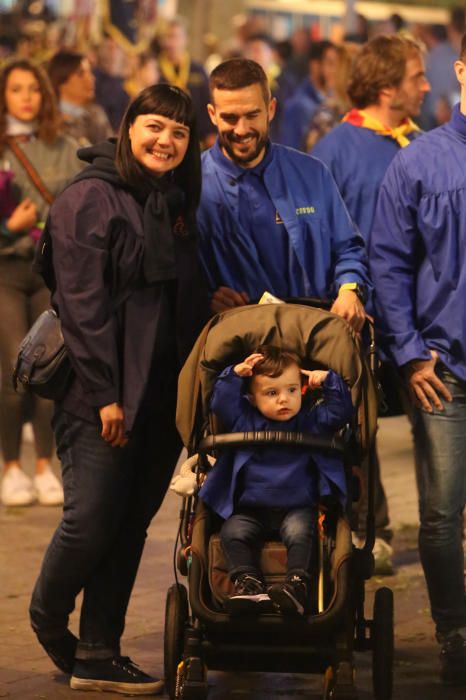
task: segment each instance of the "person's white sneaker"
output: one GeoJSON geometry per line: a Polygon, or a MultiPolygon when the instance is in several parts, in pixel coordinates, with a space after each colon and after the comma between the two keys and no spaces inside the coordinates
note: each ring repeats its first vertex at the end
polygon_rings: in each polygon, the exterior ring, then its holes
{"type": "Polygon", "coordinates": [[[36,501],[36,494],[31,479],[27,476],[23,470],[16,466],[7,469],[2,479],[0,499],[5,506],[25,506],[30,505],[36,501]]]}
{"type": "Polygon", "coordinates": [[[47,466],[43,473],[35,475],[33,482],[37,493],[38,500],[41,505],[48,505],[53,506],[63,504],[64,495],[62,485],[53,472],[50,466],[47,466]]]}

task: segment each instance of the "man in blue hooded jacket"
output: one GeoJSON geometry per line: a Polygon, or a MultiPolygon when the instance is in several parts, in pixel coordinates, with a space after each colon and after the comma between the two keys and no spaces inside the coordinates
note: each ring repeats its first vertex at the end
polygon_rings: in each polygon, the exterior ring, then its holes
{"type": "Polygon", "coordinates": [[[370,247],[371,272],[376,288],[377,306],[391,355],[404,374],[415,406],[413,428],[415,444],[420,517],[419,547],[438,639],[441,644],[441,679],[447,685],[466,685],[466,611],[462,538],[463,518],[466,496],[466,316],[465,308],[466,288],[466,169],[466,34],[454,69],[461,87],[461,102],[454,109],[450,122],[422,136],[394,158],[381,185],[370,247]]]}
{"type": "Polygon", "coordinates": [[[203,154],[203,190],[198,215],[200,253],[212,295],[212,310],[216,312],[258,300],[266,290],[279,297],[313,296],[333,300],[332,311],[343,317],[357,330],[361,329],[365,319],[362,301],[369,282],[363,240],[351,220],[331,175],[322,163],[309,156],[269,142],[269,124],[275,114],[275,106],[264,70],[252,60],[232,59],[219,65],[211,74],[212,103],[208,108],[211,119],[218,129],[218,140],[212,148],[203,154]]]}

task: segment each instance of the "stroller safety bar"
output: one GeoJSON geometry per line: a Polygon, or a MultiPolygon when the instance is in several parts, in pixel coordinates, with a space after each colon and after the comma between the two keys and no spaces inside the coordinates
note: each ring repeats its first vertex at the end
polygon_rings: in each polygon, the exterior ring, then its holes
{"type": "Polygon", "coordinates": [[[249,432],[240,432],[224,434],[211,435],[202,439],[198,447],[198,451],[202,453],[207,453],[219,448],[224,448],[273,445],[278,447],[282,446],[288,449],[291,447],[317,449],[328,452],[337,453],[343,453],[345,449],[345,442],[341,437],[335,436],[329,437],[299,432],[275,431],[251,431],[249,432]]]}

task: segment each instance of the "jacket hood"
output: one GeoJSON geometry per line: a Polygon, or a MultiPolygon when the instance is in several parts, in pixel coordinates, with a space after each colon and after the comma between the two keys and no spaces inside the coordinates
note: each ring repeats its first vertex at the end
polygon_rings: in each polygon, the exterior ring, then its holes
{"type": "Polygon", "coordinates": [[[102,179],[116,186],[124,188],[128,188],[128,186],[119,174],[115,164],[116,148],[116,139],[112,138],[104,142],[88,147],[80,148],[77,152],[78,158],[90,164],[74,178],[73,183],[86,179],[93,178],[97,178],[102,179]]]}

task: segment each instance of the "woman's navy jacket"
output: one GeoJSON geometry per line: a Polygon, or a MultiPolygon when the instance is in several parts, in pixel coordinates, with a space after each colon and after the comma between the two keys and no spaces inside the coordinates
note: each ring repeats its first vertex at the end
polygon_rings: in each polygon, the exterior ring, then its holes
{"type": "MultiPolygon", "coordinates": [[[[63,191],[52,207],[47,226],[53,243],[53,269],[57,280],[52,302],[60,317],[65,341],[76,376],[61,406],[65,410],[92,422],[99,421],[98,408],[118,401],[124,408],[126,433],[131,432],[152,369],[163,378],[168,368],[163,364],[169,362],[176,367],[185,359],[206,318],[206,298],[198,264],[196,239],[192,234],[176,239],[177,281],[157,283],[151,286],[144,285],[142,268],[144,247],[143,226],[143,206],[127,191],[99,178],[91,178],[76,182],[63,191]]],[[[154,395],[153,401],[164,399],[154,395]]]]}
{"type": "MultiPolygon", "coordinates": [[[[200,491],[201,499],[226,520],[237,506],[295,508],[314,505],[319,498],[334,493],[341,502],[345,501],[346,487],[342,459],[324,454],[316,450],[276,448],[245,448],[222,452],[200,491]]],[[[267,430],[315,433],[319,435],[332,435],[352,418],[353,408],[349,390],[341,377],[331,370],[323,384],[324,398],[310,410],[301,409],[295,417],[287,421],[273,421],[266,418],[252,405],[244,394],[244,381],[229,366],[219,376],[211,398],[211,409],[220,419],[225,428],[230,432],[260,431],[267,430]]]]}
{"type": "Polygon", "coordinates": [[[371,239],[370,254],[371,272],[375,285],[378,314],[387,337],[387,347],[398,366],[415,359],[430,359],[430,350],[436,350],[448,369],[461,379],[466,381],[466,317],[465,310],[466,286],[466,117],[461,115],[457,105],[450,122],[418,138],[394,158],[382,182],[371,239]]]}

